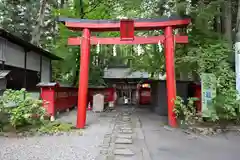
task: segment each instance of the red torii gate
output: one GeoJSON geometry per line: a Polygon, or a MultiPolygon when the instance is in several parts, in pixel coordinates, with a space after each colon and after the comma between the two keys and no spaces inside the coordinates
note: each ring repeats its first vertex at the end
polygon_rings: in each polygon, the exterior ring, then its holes
{"type": "Polygon", "coordinates": [[[186,27],[191,21],[190,18],[174,17],[168,17],[170,18],[150,19],[122,20],[118,21],[110,20],[92,20],[69,18],[59,18],[59,21],[63,22],[67,28],[76,31],[82,31],[82,37],[78,37],[68,38],[68,44],[81,46],[81,53],[79,83],[78,99],[77,128],[85,128],[86,118],[87,95],[88,87],[89,66],[90,50],[90,45],[93,44],[155,44],[160,42],[165,44],[166,69],[167,89],[168,116],[169,125],[173,127],[177,126],[176,118],[173,111],[174,105],[174,100],[176,97],[176,83],[175,78],[174,55],[174,43],[188,43],[188,37],[186,36],[173,35],[173,30],[176,28],[186,27]],[[134,36],[134,30],[159,30],[164,28],[164,35],[160,36],[144,37],[138,37],[134,36]],[[122,37],[118,38],[105,38],[91,37],[91,32],[105,32],[107,31],[120,31],[122,37]]]}

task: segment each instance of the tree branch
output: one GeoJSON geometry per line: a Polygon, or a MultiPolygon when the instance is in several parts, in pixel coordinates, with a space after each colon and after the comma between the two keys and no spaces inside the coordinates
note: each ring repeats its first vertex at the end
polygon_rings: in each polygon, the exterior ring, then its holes
{"type": "Polygon", "coordinates": [[[91,12],[97,8],[101,3],[103,1],[99,0],[98,3],[97,3],[92,7],[91,8],[91,9],[85,12],[84,11],[84,15],[85,15],[91,12]]]}

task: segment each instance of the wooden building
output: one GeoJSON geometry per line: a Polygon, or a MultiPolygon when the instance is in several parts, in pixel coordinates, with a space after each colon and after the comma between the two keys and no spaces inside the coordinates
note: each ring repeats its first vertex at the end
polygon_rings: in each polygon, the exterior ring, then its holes
{"type": "Polygon", "coordinates": [[[0,70],[1,68],[0,77],[0,89],[3,90],[6,88],[10,89],[14,89],[19,90],[17,89],[25,88],[29,91],[37,91],[36,85],[40,82],[50,82],[52,75],[52,60],[61,60],[61,58],[43,49],[23,40],[0,28],[0,70]]]}
{"type": "Polygon", "coordinates": [[[114,67],[110,67],[105,69],[104,74],[104,79],[106,83],[110,86],[114,86],[116,88],[117,96],[117,103],[119,104],[123,104],[124,102],[124,97],[125,97],[129,100],[129,104],[134,104],[138,103],[137,100],[138,89],[137,88],[138,84],[142,84],[149,81],[149,77],[148,73],[144,72],[137,71],[135,72],[131,72],[131,69],[126,66],[118,66],[114,67]]]}
{"type": "MultiPolygon", "coordinates": [[[[148,93],[149,95],[149,90],[147,87],[146,89],[142,88],[138,90],[139,98],[140,107],[146,106],[153,111],[162,116],[167,116],[168,112],[167,101],[167,90],[166,81],[164,76],[160,76],[158,77],[162,77],[157,80],[151,80],[147,72],[130,72],[130,68],[126,67],[119,67],[115,66],[117,67],[111,67],[106,69],[104,73],[104,78],[108,85],[111,86],[115,86],[117,91],[118,99],[118,104],[123,104],[123,99],[122,101],[123,96],[127,96],[130,100],[130,104],[135,104],[137,87],[138,84],[148,84],[150,85],[150,103],[145,103],[141,101],[145,99],[143,99],[145,94],[148,93]],[[148,104],[146,105],[140,105],[142,104],[148,104]]],[[[187,99],[190,95],[190,88],[189,88],[192,83],[191,81],[183,81],[177,80],[176,83],[176,87],[177,95],[181,97],[186,101],[187,99]]],[[[147,101],[149,97],[149,96],[147,96],[147,101]]]]}

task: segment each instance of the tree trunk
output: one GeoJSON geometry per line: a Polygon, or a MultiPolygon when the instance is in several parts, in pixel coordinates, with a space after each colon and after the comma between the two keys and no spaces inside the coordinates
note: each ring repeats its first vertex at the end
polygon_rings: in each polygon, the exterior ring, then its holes
{"type": "MultiPolygon", "coordinates": [[[[222,16],[220,15],[216,15],[214,19],[214,29],[217,33],[222,34],[222,16]]],[[[219,13],[221,13],[221,7],[220,5],[218,9],[219,13]]]]}
{"type": "Polygon", "coordinates": [[[226,0],[225,4],[224,2],[223,10],[223,14],[224,30],[224,35],[229,44],[229,46],[233,47],[232,46],[232,7],[231,3],[232,5],[232,0],[226,0]]]}
{"type": "Polygon", "coordinates": [[[235,47],[235,64],[236,80],[236,88],[238,92],[238,100],[240,97],[239,98],[240,88],[240,23],[239,25],[240,21],[240,0],[238,0],[238,5],[236,25],[236,32],[235,47]]]}
{"type": "Polygon", "coordinates": [[[46,4],[47,4],[47,0],[41,0],[40,3],[40,7],[38,16],[37,23],[34,29],[32,34],[32,38],[31,43],[36,44],[34,45],[39,45],[40,41],[41,33],[41,28],[43,25],[44,18],[45,14],[46,4]]]}
{"type": "Polygon", "coordinates": [[[60,8],[64,8],[65,2],[65,0],[61,0],[60,4],[60,8]]]}

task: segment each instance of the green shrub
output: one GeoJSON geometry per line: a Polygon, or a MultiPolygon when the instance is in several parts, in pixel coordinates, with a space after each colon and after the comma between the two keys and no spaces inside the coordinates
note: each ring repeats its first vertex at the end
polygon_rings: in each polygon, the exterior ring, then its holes
{"type": "Polygon", "coordinates": [[[174,110],[173,110],[175,114],[177,119],[179,120],[181,124],[192,125],[196,123],[198,120],[199,122],[201,118],[197,115],[196,108],[194,105],[194,101],[199,100],[196,98],[188,98],[188,100],[187,104],[184,104],[184,100],[181,97],[177,96],[175,102],[175,106],[174,110]]]}
{"type": "Polygon", "coordinates": [[[0,104],[2,104],[2,110],[7,113],[8,113],[9,117],[9,122],[12,126],[16,128],[19,127],[26,125],[36,125],[37,123],[41,123],[41,119],[43,118],[46,113],[44,108],[42,106],[42,101],[33,98],[27,93],[25,89],[21,89],[23,90],[6,90],[0,100],[0,104]]]}
{"type": "MultiPolygon", "coordinates": [[[[222,121],[232,121],[239,122],[240,118],[240,100],[237,100],[235,95],[234,97],[230,95],[226,96],[221,94],[214,99],[214,110],[216,115],[215,115],[217,120],[222,121]]],[[[214,121],[214,117],[212,114],[210,117],[212,121],[214,121]]]]}
{"type": "Polygon", "coordinates": [[[74,127],[71,123],[67,123],[53,122],[46,121],[38,130],[40,133],[49,134],[51,134],[59,132],[69,132],[74,129],[74,127]]]}

